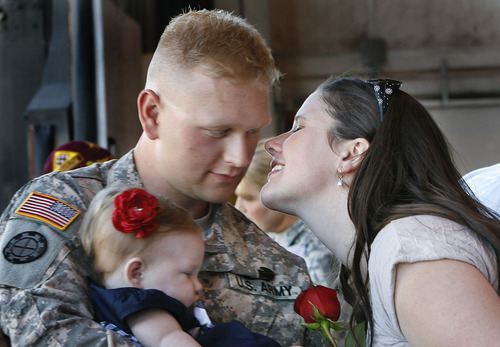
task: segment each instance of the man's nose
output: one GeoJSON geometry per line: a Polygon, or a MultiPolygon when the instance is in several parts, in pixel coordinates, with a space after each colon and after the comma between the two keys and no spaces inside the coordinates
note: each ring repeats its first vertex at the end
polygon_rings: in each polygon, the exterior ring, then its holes
{"type": "Polygon", "coordinates": [[[248,166],[252,158],[255,147],[252,142],[243,138],[238,138],[228,143],[226,150],[225,148],[224,159],[225,161],[235,167],[243,168],[248,166]]]}

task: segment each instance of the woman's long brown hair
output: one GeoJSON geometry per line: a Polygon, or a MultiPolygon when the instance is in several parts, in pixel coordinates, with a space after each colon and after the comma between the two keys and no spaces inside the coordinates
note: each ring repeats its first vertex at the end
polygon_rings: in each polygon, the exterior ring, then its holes
{"type": "Polygon", "coordinates": [[[319,87],[330,114],[337,120],[335,128],[329,130],[329,136],[333,147],[336,141],[359,138],[366,138],[371,144],[355,174],[349,193],[348,204],[349,214],[356,231],[356,238],[352,249],[353,263],[351,271],[343,265],[340,278],[344,297],[354,309],[349,323],[351,330],[356,322],[365,321],[369,329],[373,332],[373,320],[368,291],[369,276],[365,278],[361,269],[363,261],[368,260],[372,243],[379,231],[390,222],[403,217],[423,214],[443,217],[466,226],[485,242],[491,245],[496,253],[497,264],[500,264],[500,221],[498,215],[477,201],[468,187],[463,181],[452,160],[451,149],[443,134],[426,109],[415,99],[403,91],[396,91],[381,123],[378,105],[374,96],[372,86],[358,79],[343,78],[335,80],[329,80],[319,87]]]}

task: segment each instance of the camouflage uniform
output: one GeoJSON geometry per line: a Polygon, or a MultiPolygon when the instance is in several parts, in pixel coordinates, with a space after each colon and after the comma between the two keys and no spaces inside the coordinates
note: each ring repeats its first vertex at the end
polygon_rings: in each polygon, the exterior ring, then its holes
{"type": "MultiPolygon", "coordinates": [[[[96,192],[109,184],[121,181],[131,185],[143,186],[134,165],[132,151],[120,159],[67,172],[56,172],[36,178],[18,191],[0,219],[0,324],[3,332],[10,337],[13,346],[129,346],[131,342],[110,330],[103,329],[94,321],[85,278],[91,273],[89,262],[80,246],[77,233],[84,213],[96,192]]],[[[206,260],[200,277],[207,288],[205,304],[210,315],[216,323],[237,318],[253,331],[271,336],[284,345],[301,344],[306,333],[299,326],[300,319],[293,312],[293,301],[299,292],[309,286],[309,277],[305,269],[305,264],[297,257],[283,252],[265,235],[227,204],[213,206],[212,220],[204,220],[211,228],[204,231],[207,242],[206,260]],[[263,281],[258,271],[259,267],[269,268],[274,274],[273,281],[263,281]]]]}
{"type": "MultiPolygon", "coordinates": [[[[289,251],[302,257],[305,261],[312,280],[315,285],[321,285],[338,290],[338,296],[341,306],[341,314],[339,321],[343,322],[346,327],[348,323],[352,310],[351,306],[345,301],[339,289],[340,285],[338,276],[340,271],[341,263],[333,254],[315,235],[302,220],[298,220],[288,229],[280,233],[267,233],[270,237],[289,251]]],[[[331,331],[339,347],[345,345],[345,339],[348,331],[331,331]]]]}
{"type": "Polygon", "coordinates": [[[336,288],[335,282],[340,270],[340,263],[330,250],[323,244],[307,226],[303,221],[299,220],[288,229],[280,233],[268,233],[270,237],[282,246],[291,252],[304,258],[310,275],[312,280],[315,285],[321,285],[332,288],[336,288]]]}

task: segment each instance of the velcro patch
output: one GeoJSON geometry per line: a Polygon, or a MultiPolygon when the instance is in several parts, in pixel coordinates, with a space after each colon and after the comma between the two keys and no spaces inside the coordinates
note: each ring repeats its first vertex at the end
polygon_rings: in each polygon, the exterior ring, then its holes
{"type": "Polygon", "coordinates": [[[32,192],[30,195],[19,208],[16,212],[17,214],[43,221],[55,227],[60,230],[64,230],[80,213],[79,210],[61,200],[47,195],[35,192],[32,192]]]}
{"type": "Polygon", "coordinates": [[[53,171],[57,170],[66,171],[71,169],[75,167],[84,160],[83,156],[79,152],[71,151],[56,151],[54,155],[53,162],[53,171]]]}
{"type": "Polygon", "coordinates": [[[45,252],[47,248],[47,240],[42,234],[34,231],[29,231],[27,232],[23,232],[15,236],[10,240],[5,248],[4,247],[3,253],[6,260],[14,264],[22,264],[31,262],[41,257],[45,252]]]}
{"type": "Polygon", "coordinates": [[[276,300],[295,300],[302,291],[300,286],[289,284],[275,284],[259,279],[250,279],[236,274],[228,273],[229,288],[230,287],[234,289],[252,294],[262,295],[274,298],[276,300]]]}

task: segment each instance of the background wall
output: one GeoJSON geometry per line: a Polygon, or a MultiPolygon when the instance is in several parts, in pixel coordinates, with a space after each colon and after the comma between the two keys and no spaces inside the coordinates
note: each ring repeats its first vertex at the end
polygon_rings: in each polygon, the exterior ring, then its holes
{"type": "Polygon", "coordinates": [[[282,84],[281,94],[277,98],[278,112],[291,116],[307,95],[330,75],[350,74],[368,78],[376,76],[386,77],[403,81],[403,89],[416,97],[425,104],[441,126],[457,153],[456,158],[462,173],[500,161],[500,1],[494,0],[317,0],[306,1],[296,0],[270,0],[271,41],[275,58],[280,69],[286,74],[282,84]]]}

